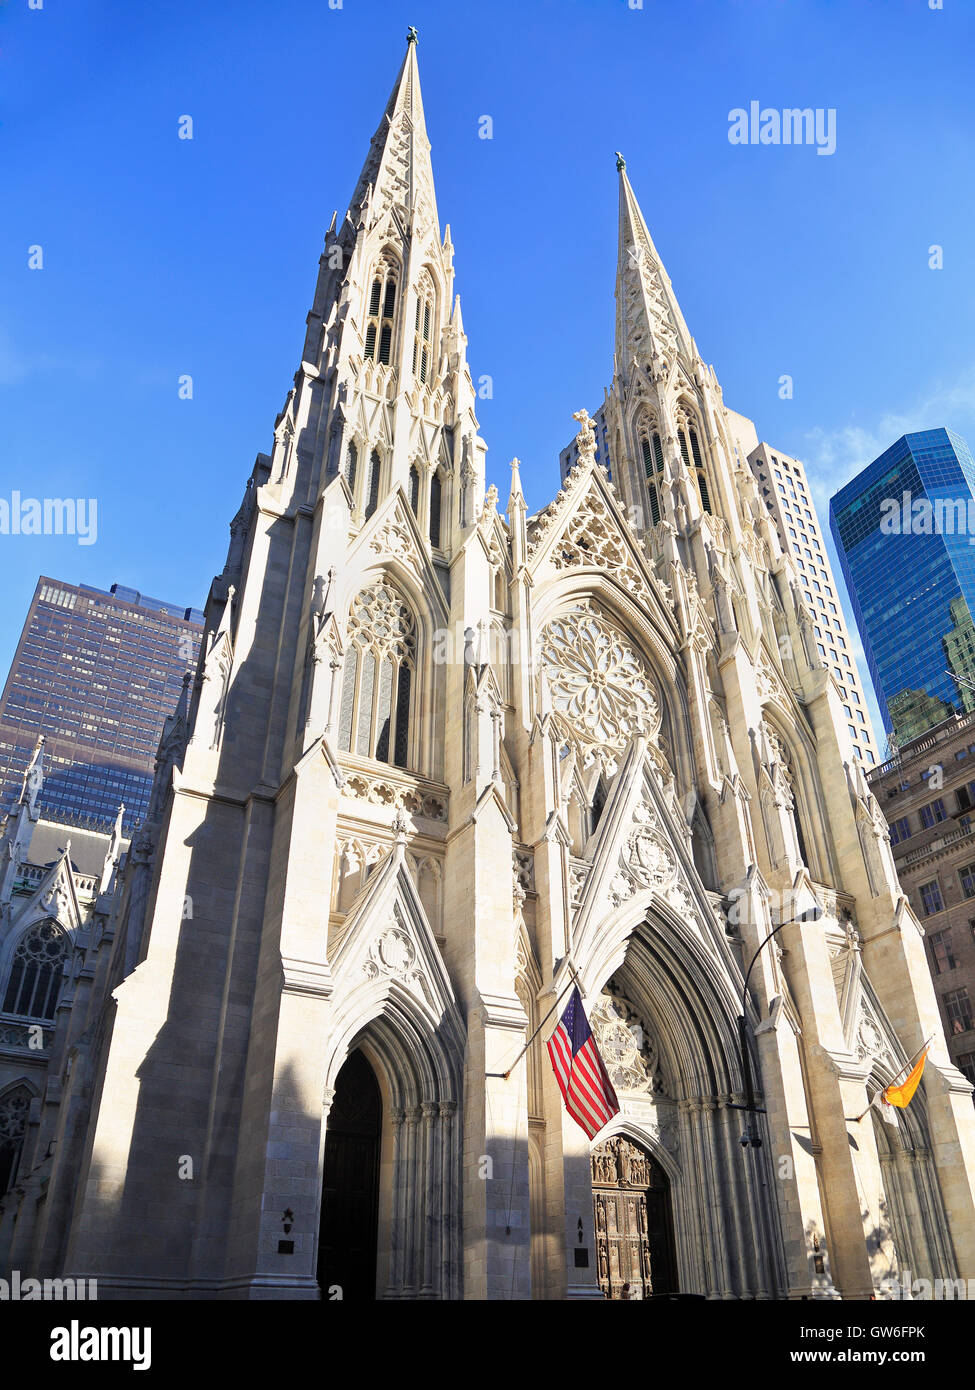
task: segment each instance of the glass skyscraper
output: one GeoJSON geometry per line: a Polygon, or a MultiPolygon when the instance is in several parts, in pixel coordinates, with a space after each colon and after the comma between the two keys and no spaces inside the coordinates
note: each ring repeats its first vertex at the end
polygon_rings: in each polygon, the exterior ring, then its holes
{"type": "Polygon", "coordinates": [[[185,671],[195,669],[203,627],[203,612],[155,600],[115,583],[109,592],[87,586],[40,577],[0,702],[0,814],[16,799],[38,734],[44,734],[44,784],[40,806],[49,815],[91,823],[113,821],[121,801],[126,807],[124,826],[127,834],[147,812],[154,760],[165,717],[176,708],[185,671]]]}
{"type": "Polygon", "coordinates": [[[830,499],[830,523],[885,726],[897,742],[902,744],[953,714],[975,709],[975,462],[964,440],[950,429],[940,428],[903,436],[830,499]]]}

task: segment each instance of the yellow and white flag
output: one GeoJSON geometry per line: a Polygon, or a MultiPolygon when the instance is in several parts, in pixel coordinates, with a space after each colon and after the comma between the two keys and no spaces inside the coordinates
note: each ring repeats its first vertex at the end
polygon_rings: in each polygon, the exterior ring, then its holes
{"type": "Polygon", "coordinates": [[[895,1127],[899,1126],[897,1111],[906,1107],[915,1094],[923,1072],[928,1049],[925,1048],[907,1076],[899,1083],[889,1085],[874,1096],[872,1103],[880,1112],[885,1122],[895,1127]]]}

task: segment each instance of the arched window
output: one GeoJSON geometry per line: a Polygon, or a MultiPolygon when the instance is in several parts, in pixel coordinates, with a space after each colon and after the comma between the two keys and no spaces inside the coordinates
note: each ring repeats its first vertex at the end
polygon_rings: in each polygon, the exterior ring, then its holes
{"type": "Polygon", "coordinates": [[[598,826],[605,808],[607,797],[607,788],[604,779],[600,777],[593,794],[593,798],[590,810],[590,834],[594,833],[598,826]]]}
{"type": "Polygon", "coordinates": [[[370,360],[376,358],[376,347],[378,341],[378,360],[380,364],[390,364],[397,290],[397,269],[388,259],[381,259],[377,266],[370,293],[365,338],[364,357],[370,360]]]}
{"type": "Polygon", "coordinates": [[[419,494],[419,474],[415,465],[411,465],[409,473],[409,504],[415,516],[418,514],[419,494]]]}
{"type": "Polygon", "coordinates": [[[0,1097],[0,1197],[8,1191],[16,1179],[28,1122],[31,1094],[26,1086],[18,1086],[0,1097]]]}
{"type": "Polygon", "coordinates": [[[350,490],[354,495],[358,464],[358,450],[355,442],[350,441],[347,448],[345,475],[346,481],[350,490]]]}
{"type": "Polygon", "coordinates": [[[690,434],[690,440],[701,498],[703,510],[710,515],[712,510],[708,488],[706,474],[702,459],[697,432],[691,427],[690,434]]]}
{"type": "Polygon", "coordinates": [[[710,515],[712,510],[706,474],[701,452],[697,431],[686,423],[682,423],[678,433],[682,458],[689,471],[693,471],[697,481],[703,510],[710,515]],[[688,436],[690,440],[690,447],[688,443],[688,436]]]}
{"type": "Polygon", "coordinates": [[[364,516],[368,519],[376,510],[378,503],[381,469],[381,460],[377,450],[373,450],[370,457],[370,467],[367,496],[364,516]]]}
{"type": "Polygon", "coordinates": [[[429,532],[431,545],[438,548],[441,544],[441,521],[442,487],[441,480],[435,473],[431,481],[429,532]]]}
{"type": "Polygon", "coordinates": [[[22,936],[15,950],[3,1000],[3,1012],[33,1019],[53,1020],[62,978],[63,966],[67,951],[67,937],[54,921],[48,920],[33,924],[22,936]]]}
{"type": "Polygon", "coordinates": [[[418,284],[414,334],[413,359],[413,371],[421,383],[427,383],[432,367],[432,348],[435,308],[435,294],[433,284],[425,271],[418,284]]]}
{"type": "Polygon", "coordinates": [[[663,454],[659,434],[648,422],[642,426],[640,441],[651,515],[651,524],[655,526],[661,520],[661,511],[659,497],[659,477],[663,469],[663,454]]]}
{"type": "Polygon", "coordinates": [[[408,766],[411,698],[416,658],[416,624],[412,610],[392,583],[384,579],[357,594],[350,613],[339,723],[339,746],[342,750],[403,767],[408,766]]]}

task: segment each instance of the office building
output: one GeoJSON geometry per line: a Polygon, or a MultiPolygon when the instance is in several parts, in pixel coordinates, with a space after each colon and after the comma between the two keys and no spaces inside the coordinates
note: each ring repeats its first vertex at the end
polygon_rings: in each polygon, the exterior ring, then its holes
{"type": "Polygon", "coordinates": [[[972,640],[972,615],[975,605],[975,463],[965,441],[949,429],[941,428],[904,435],[833,496],[830,505],[830,523],[886,730],[901,745],[954,714],[972,709],[972,688],[975,684],[975,645],[972,640]]]}
{"type": "Polygon", "coordinates": [[[107,591],[41,576],[38,581],[0,702],[0,812],[18,795],[39,734],[45,737],[42,807],[45,815],[112,824],[120,803],[125,803],[127,831],[146,814],[156,749],[165,718],[178,704],[184,672],[195,669],[204,619],[201,611],[155,600],[116,583],[107,591]]]}

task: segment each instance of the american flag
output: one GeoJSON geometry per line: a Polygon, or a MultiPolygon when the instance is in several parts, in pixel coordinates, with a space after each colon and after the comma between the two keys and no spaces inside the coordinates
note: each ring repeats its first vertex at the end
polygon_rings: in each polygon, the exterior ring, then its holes
{"type": "Polygon", "coordinates": [[[547,1046],[557,1080],[569,1113],[591,1140],[620,1109],[616,1094],[590,1029],[578,988],[574,986],[568,1004],[547,1046]]]}

